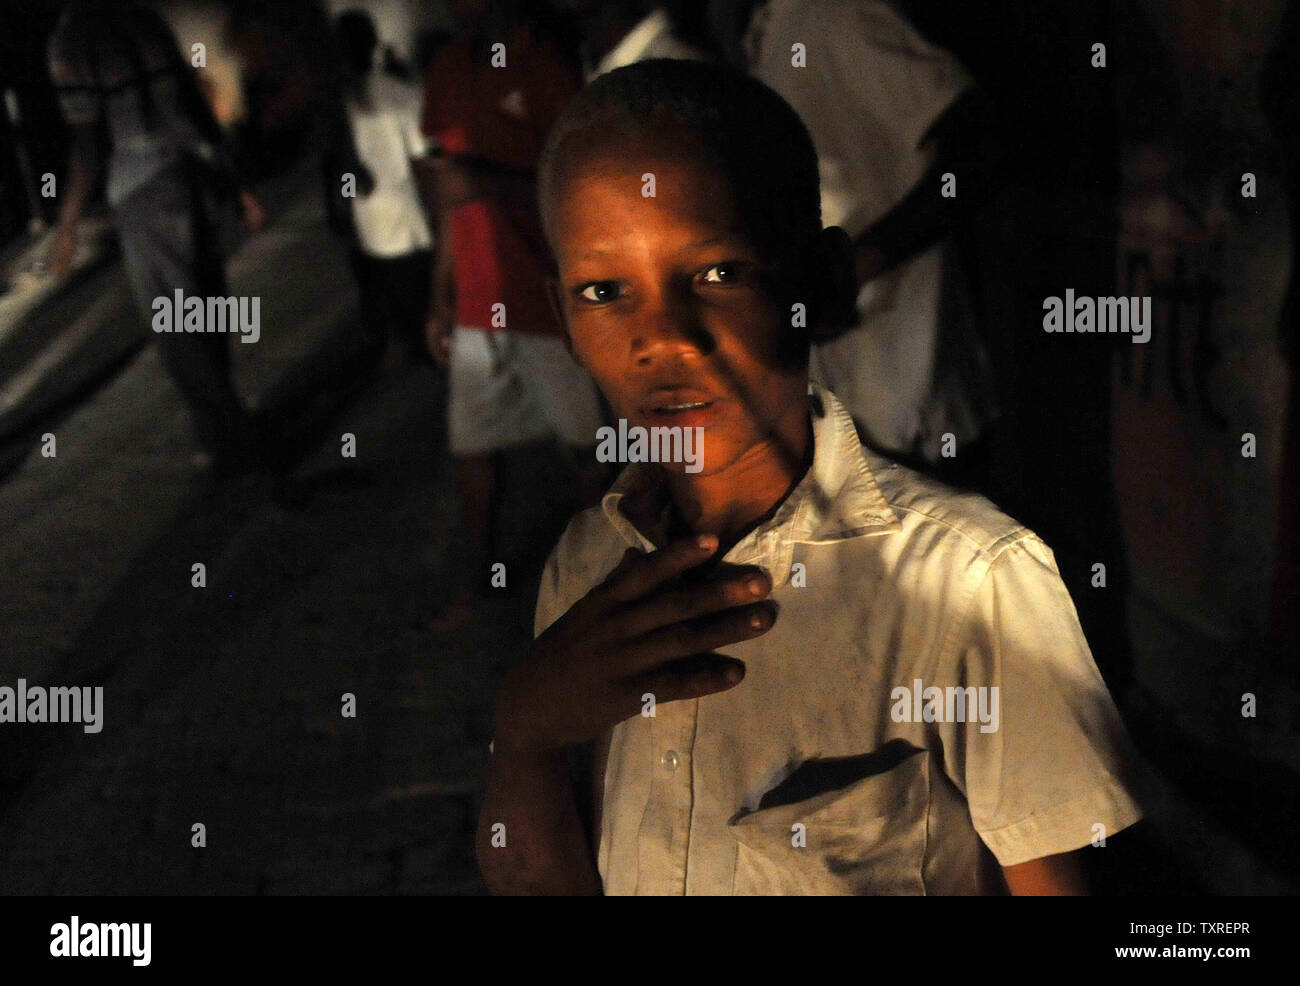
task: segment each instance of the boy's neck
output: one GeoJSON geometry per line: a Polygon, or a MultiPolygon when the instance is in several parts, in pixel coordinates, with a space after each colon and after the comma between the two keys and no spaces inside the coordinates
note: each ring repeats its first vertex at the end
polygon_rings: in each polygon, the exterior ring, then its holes
{"type": "Polygon", "coordinates": [[[669,538],[706,533],[714,534],[720,539],[716,557],[720,557],[754,528],[769,518],[800,482],[812,464],[814,445],[809,403],[804,399],[797,404],[765,442],[751,449],[734,463],[718,473],[700,476],[674,471],[664,474],[672,504],[669,538]]]}

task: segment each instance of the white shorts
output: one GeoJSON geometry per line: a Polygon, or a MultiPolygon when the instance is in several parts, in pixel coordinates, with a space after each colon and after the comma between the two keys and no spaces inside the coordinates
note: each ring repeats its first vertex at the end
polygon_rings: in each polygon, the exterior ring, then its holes
{"type": "Polygon", "coordinates": [[[456,326],[451,339],[448,410],[449,447],[455,456],[477,455],[552,436],[571,446],[586,447],[597,444],[597,431],[603,422],[596,388],[588,373],[574,361],[560,338],[499,330],[491,332],[456,326]]]}

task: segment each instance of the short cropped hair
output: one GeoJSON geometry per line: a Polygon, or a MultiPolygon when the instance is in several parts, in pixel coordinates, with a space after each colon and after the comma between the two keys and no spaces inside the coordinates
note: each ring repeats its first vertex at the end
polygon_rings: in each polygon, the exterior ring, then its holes
{"type": "Polygon", "coordinates": [[[810,134],[794,109],[766,85],[727,66],[697,61],[656,59],[635,63],[599,76],[570,100],[551,129],[538,165],[538,194],[543,204],[554,191],[556,165],[567,142],[579,135],[598,133],[602,124],[613,124],[617,133],[654,134],[667,122],[681,126],[698,138],[701,147],[714,159],[734,193],[746,232],[772,260],[781,260],[804,248],[821,231],[820,190],[817,158],[810,134]]]}

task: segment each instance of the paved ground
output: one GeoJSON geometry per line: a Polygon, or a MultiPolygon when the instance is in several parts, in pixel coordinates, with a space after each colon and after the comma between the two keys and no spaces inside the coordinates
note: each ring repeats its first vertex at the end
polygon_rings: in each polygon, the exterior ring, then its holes
{"type": "MultiPolygon", "coordinates": [[[[352,283],[342,252],[321,226],[313,198],[290,199],[270,231],[240,248],[230,264],[233,290],[263,297],[262,341],[234,347],[241,386],[262,407],[293,411],[304,459],[288,483],[244,482],[212,493],[193,470],[186,414],[150,347],[90,398],[47,427],[57,436],[57,457],[29,454],[1,483],[0,683],[103,684],[106,708],[103,733],[88,736],[75,727],[29,726],[0,733],[0,893],[481,893],[470,839],[485,761],[491,696],[500,673],[529,638],[537,565],[572,505],[552,493],[572,488],[546,448],[525,449],[509,457],[507,585],[476,625],[434,639],[423,628],[457,569],[458,514],[444,446],[442,377],[418,368],[358,379],[345,349],[355,317],[352,283]],[[356,459],[342,458],[340,435],[356,435],[356,459]],[[191,586],[191,565],[206,565],[207,587],[191,586]],[[342,695],[356,695],[356,718],[341,716],[342,695]],[[206,827],[206,848],[191,847],[193,824],[206,827]]],[[[1220,650],[1205,650],[1140,603],[1133,609],[1140,675],[1160,705],[1129,721],[1157,765],[1151,834],[1129,852],[1130,872],[1159,871],[1179,890],[1242,893],[1293,890],[1297,748],[1295,688],[1263,681],[1261,718],[1234,726],[1220,707],[1240,691],[1240,667],[1220,650]]],[[[86,338],[118,344],[130,315],[119,272],[109,267],[86,338]]]]}
{"type": "MultiPolygon", "coordinates": [[[[475,627],[437,639],[423,629],[455,569],[456,506],[443,445],[441,376],[415,368],[372,378],[316,415],[316,448],[285,486],[253,481],[212,492],[192,469],[186,418],[153,350],[147,349],[110,384],[56,426],[57,457],[31,456],[0,488],[0,509],[8,529],[0,553],[5,575],[3,680],[105,685],[105,728],[95,736],[65,726],[7,728],[0,768],[0,889],[13,893],[127,893],[480,892],[469,840],[486,749],[490,699],[499,669],[531,635],[532,573],[567,505],[533,500],[537,490],[565,488],[545,448],[523,449],[508,460],[511,528],[506,588],[475,627]],[[341,457],[342,433],[356,434],[356,459],[341,457]],[[206,825],[206,849],[191,847],[191,825],[206,825]],[[207,565],[207,587],[190,585],[194,562],[207,565]],[[356,695],[357,718],[341,716],[343,693],[356,695]]],[[[232,262],[236,291],[263,296],[262,343],[235,347],[242,385],[264,404],[286,401],[321,378],[317,368],[354,323],[349,275],[338,248],[314,221],[308,199],[232,262]]]]}

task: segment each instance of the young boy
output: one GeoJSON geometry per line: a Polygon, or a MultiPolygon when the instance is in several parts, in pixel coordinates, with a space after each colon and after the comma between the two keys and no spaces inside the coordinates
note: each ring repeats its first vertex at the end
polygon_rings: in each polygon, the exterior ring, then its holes
{"type": "Polygon", "coordinates": [[[479,863],[493,892],[690,894],[821,893],[884,894],[1085,893],[1075,851],[1139,819],[1126,771],[1126,738],[1046,545],[983,499],[951,491],[862,448],[846,408],[830,393],[807,383],[808,329],[848,315],[853,287],[847,235],[820,225],[817,163],[809,137],[792,109],[760,83],[722,69],[692,62],[649,61],[601,76],[566,107],[548,141],[539,173],[539,199],[559,273],[555,289],[573,354],[593,375],[614,410],[631,426],[702,429],[702,465],[636,463],[626,470],[601,504],[573,520],[543,573],[532,653],[509,674],[497,699],[493,760],[478,832],[479,863]],[[596,741],[593,805],[575,793],[569,755],[596,741]]]}

